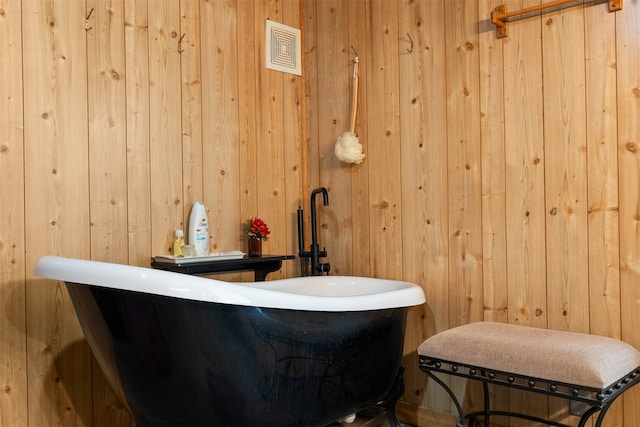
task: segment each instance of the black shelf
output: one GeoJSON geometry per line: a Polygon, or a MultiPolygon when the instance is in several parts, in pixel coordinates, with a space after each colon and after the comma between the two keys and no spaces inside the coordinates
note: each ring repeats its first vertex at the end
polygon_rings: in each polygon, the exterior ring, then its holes
{"type": "Polygon", "coordinates": [[[295,259],[295,255],[264,255],[260,257],[245,257],[241,259],[199,262],[195,263],[179,263],[165,262],[152,260],[151,265],[152,268],[181,273],[186,274],[199,274],[222,273],[237,271],[241,271],[254,270],[254,281],[264,281],[268,273],[277,271],[281,268],[283,260],[295,259]]]}

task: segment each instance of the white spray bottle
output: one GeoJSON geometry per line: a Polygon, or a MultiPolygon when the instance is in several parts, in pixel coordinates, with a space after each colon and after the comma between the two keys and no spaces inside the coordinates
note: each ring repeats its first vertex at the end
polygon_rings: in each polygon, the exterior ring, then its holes
{"type": "Polygon", "coordinates": [[[188,238],[189,244],[194,246],[196,256],[204,256],[209,254],[209,231],[207,214],[204,206],[202,202],[196,201],[193,205],[190,213],[188,238]]]}

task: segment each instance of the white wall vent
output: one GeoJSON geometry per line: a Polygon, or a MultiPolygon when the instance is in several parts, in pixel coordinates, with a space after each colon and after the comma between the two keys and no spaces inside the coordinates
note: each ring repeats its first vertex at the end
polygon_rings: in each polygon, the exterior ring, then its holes
{"type": "Polygon", "coordinates": [[[299,29],[291,27],[270,20],[266,20],[266,68],[293,74],[301,75],[302,66],[301,61],[301,33],[299,29]]]}

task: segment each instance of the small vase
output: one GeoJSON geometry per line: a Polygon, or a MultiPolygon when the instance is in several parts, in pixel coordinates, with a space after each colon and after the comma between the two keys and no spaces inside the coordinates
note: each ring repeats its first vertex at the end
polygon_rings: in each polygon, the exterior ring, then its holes
{"type": "Polygon", "coordinates": [[[261,257],[262,255],[262,239],[254,237],[249,237],[248,240],[248,256],[251,257],[261,257]]]}

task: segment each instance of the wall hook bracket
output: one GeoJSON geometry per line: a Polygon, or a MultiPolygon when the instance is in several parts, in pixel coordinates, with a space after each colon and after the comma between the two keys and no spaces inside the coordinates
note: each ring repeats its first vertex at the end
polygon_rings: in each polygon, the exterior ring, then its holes
{"type": "Polygon", "coordinates": [[[88,31],[92,29],[92,27],[89,20],[94,10],[95,9],[91,8],[88,14],[85,19],[84,23],[85,31],[88,31]]]}
{"type": "Polygon", "coordinates": [[[408,53],[412,53],[414,49],[414,42],[409,33],[406,33],[407,36],[409,40],[410,46],[410,47],[406,49],[407,54],[408,53]]]}
{"type": "Polygon", "coordinates": [[[184,52],[184,48],[182,47],[182,43],[184,38],[186,35],[186,33],[183,33],[179,39],[178,41],[178,45],[177,50],[179,54],[183,53],[184,52]]]}

